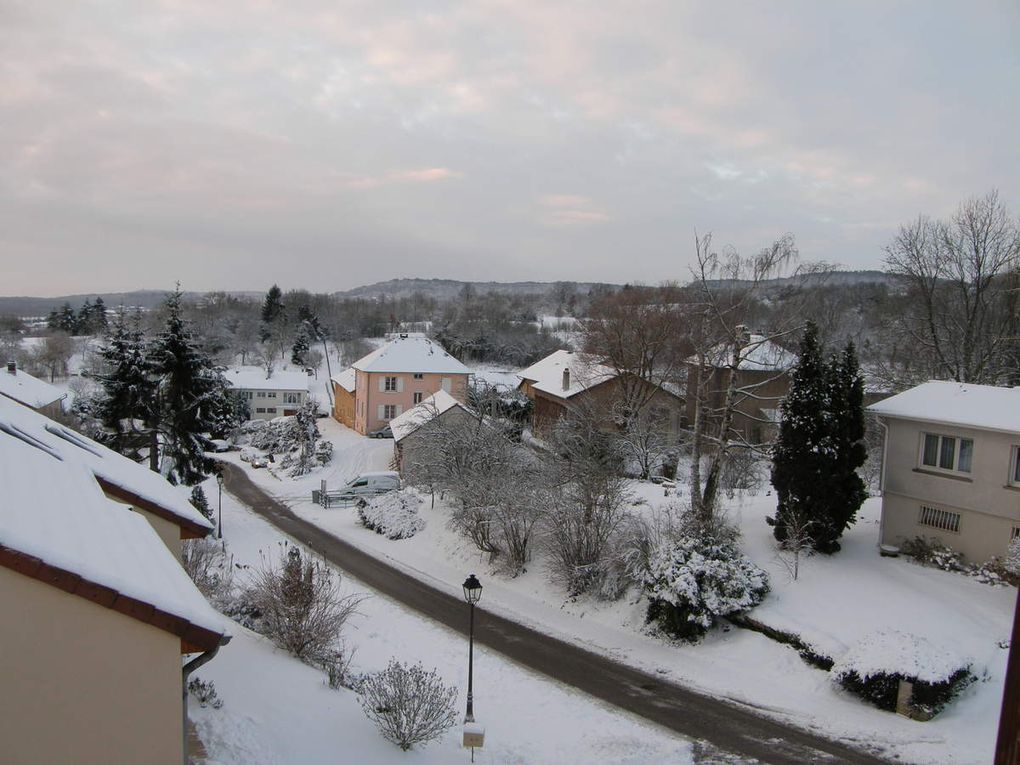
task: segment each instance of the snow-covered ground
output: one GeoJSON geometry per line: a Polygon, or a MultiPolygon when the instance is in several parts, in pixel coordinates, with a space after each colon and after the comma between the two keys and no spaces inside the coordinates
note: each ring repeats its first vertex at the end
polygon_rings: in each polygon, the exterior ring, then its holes
{"type": "MultiPolygon", "coordinates": [[[[355,763],[366,765],[400,762],[431,764],[470,761],[469,751],[461,749],[459,725],[425,748],[405,753],[383,739],[365,716],[353,691],[328,689],[322,673],[299,662],[254,633],[233,624],[233,641],[210,663],[195,673],[201,680],[212,681],[224,706],[217,710],[190,702],[191,716],[208,751],[210,765],[242,765],[355,763]]],[[[528,671],[477,645],[475,657],[475,715],[486,728],[485,748],[475,751],[477,763],[613,763],[621,765],[693,762],[692,745],[678,736],[528,671]]],[[[355,671],[381,670],[391,657],[435,667],[446,682],[459,688],[458,710],[465,708],[467,648],[463,638],[344,578],[345,590],[368,596],[346,628],[346,641],[355,648],[355,671]]],[[[237,564],[248,565],[258,562],[260,549],[275,556],[277,543],[285,537],[226,494],[222,495],[225,538],[237,564]]],[[[216,507],[216,483],[210,480],[204,489],[216,507]]]]}
{"type": "MultiPolygon", "coordinates": [[[[393,442],[366,439],[327,418],[319,423],[336,448],[333,464],[302,479],[277,478],[263,471],[252,471],[253,478],[309,521],[455,594],[466,573],[475,572],[484,579],[487,608],[642,669],[664,673],[678,682],[757,708],[772,716],[835,738],[877,747],[908,762],[983,763],[992,758],[1007,652],[997,644],[1009,639],[1015,590],[1007,587],[993,588],[962,576],[920,567],[904,559],[887,559],[877,556],[879,499],[867,500],[857,524],[844,536],[842,553],[802,560],[799,580],[793,581],[784,562],[776,554],[766,516],[774,511],[773,496],[739,496],[725,503],[730,519],[742,528],[744,551],[771,575],[773,591],[751,616],[776,628],[796,633],[818,650],[838,660],[868,633],[891,629],[922,635],[932,643],[970,657],[978,680],[932,722],[916,722],[874,709],[836,687],[827,673],[804,664],[794,650],[742,629],[716,630],[698,645],[676,645],[643,633],[645,605],[633,595],[610,605],[587,598],[569,599],[550,582],[539,556],[523,575],[509,580],[491,568],[485,556],[447,528],[444,504],[423,508],[426,528],[411,539],[392,541],[359,526],[354,509],[324,509],[311,503],[310,493],[324,477],[330,489],[359,472],[388,468],[393,442]]],[[[648,483],[632,483],[639,513],[667,501],[661,487],[648,483]]]]}

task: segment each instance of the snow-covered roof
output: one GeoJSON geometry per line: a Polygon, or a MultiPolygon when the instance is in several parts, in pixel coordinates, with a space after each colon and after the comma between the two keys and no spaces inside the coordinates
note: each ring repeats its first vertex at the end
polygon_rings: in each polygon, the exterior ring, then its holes
{"type": "MultiPolygon", "coordinates": [[[[790,369],[797,364],[798,357],[760,334],[751,334],[749,341],[741,350],[741,359],[737,369],[751,371],[781,371],[790,369]]],[[[732,359],[732,346],[728,344],[721,344],[706,352],[706,362],[711,366],[722,368],[730,366],[732,359]]],[[[689,361],[696,361],[696,357],[691,357],[689,361]]]]}
{"type": "Polygon", "coordinates": [[[17,368],[12,371],[5,365],[0,371],[0,395],[5,396],[33,409],[39,409],[65,397],[66,393],[51,384],[32,376],[17,368]]]}
{"type": "Polygon", "coordinates": [[[234,388],[248,390],[307,391],[309,386],[309,377],[304,371],[274,370],[271,376],[267,377],[265,368],[253,366],[242,366],[225,370],[224,376],[234,388]]]}
{"type": "Polygon", "coordinates": [[[65,576],[57,581],[74,586],[71,591],[102,605],[122,611],[133,616],[181,637],[187,644],[208,650],[226,635],[225,621],[210,606],[145,518],[105,496],[85,461],[57,451],[7,420],[0,424],[0,484],[3,494],[3,511],[0,515],[0,563],[43,581],[57,580],[57,570],[74,573],[84,581],[71,581],[65,576]],[[187,622],[178,624],[136,604],[132,608],[131,599],[187,622]],[[103,598],[90,597],[96,592],[102,592],[103,598]],[[94,585],[114,591],[99,591],[94,585]]]}
{"type": "Polygon", "coordinates": [[[16,429],[67,460],[85,465],[109,493],[173,522],[194,536],[204,536],[212,527],[212,523],[196,510],[182,491],[172,486],[160,475],[89,438],[67,428],[34,411],[0,398],[0,429],[16,429]]]}
{"type": "Polygon", "coordinates": [[[358,360],[351,366],[357,370],[367,372],[468,374],[470,370],[439,345],[421,334],[409,334],[398,336],[379,348],[358,360]]]}
{"type": "Polygon", "coordinates": [[[558,350],[522,371],[518,376],[523,380],[529,381],[535,389],[562,398],[569,398],[593,386],[617,376],[614,370],[595,361],[590,355],[566,350],[558,350]],[[567,387],[564,387],[564,370],[569,372],[567,387]]]}
{"type": "Polygon", "coordinates": [[[348,367],[347,369],[335,375],[331,378],[336,384],[345,390],[350,393],[354,393],[356,386],[356,370],[352,367],[348,367]]]}
{"type": "Polygon", "coordinates": [[[460,408],[469,413],[469,409],[447,392],[441,390],[396,417],[389,422],[395,441],[398,442],[431,420],[456,407],[460,408]]]}
{"type": "Polygon", "coordinates": [[[1020,433],[1020,388],[1012,388],[947,381],[930,381],[869,406],[868,411],[882,416],[942,424],[948,424],[1011,433],[1020,433]]]}

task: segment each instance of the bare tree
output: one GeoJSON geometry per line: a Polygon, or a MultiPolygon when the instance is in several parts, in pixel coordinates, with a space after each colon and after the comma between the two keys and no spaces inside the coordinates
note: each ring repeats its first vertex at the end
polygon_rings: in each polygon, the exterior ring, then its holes
{"type": "Polygon", "coordinates": [[[360,685],[361,703],[366,716],[377,725],[383,737],[407,751],[417,744],[423,744],[439,737],[457,721],[454,703],[456,689],[445,685],[435,670],[426,671],[421,664],[409,665],[392,659],[384,670],[367,675],[360,685]]]}
{"type": "Polygon", "coordinates": [[[1017,294],[1020,263],[1020,225],[1010,217],[995,190],[986,195],[963,202],[950,220],[938,220],[922,216],[902,228],[886,250],[886,263],[890,271],[905,277],[912,299],[899,324],[911,343],[923,350],[927,367],[919,371],[921,376],[932,376],[966,382],[1000,382],[1018,372],[1004,367],[1017,361],[1017,294]]]}
{"type": "Polygon", "coordinates": [[[68,371],[67,365],[74,352],[74,347],[71,336],[65,333],[58,332],[47,336],[35,354],[35,361],[48,372],[51,383],[59,376],[66,376],[68,371]]]}

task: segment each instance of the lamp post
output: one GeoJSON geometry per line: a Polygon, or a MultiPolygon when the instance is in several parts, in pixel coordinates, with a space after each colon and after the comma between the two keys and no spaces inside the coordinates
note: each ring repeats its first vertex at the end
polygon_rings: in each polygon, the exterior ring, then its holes
{"type": "Polygon", "coordinates": [[[469,666],[467,700],[465,723],[474,722],[473,707],[473,630],[475,605],[481,598],[482,586],[475,575],[471,574],[463,584],[464,597],[470,608],[469,635],[469,666]]]}
{"type": "Polygon", "coordinates": [[[222,539],[222,494],[223,484],[222,465],[217,472],[218,496],[218,513],[217,536],[218,539],[222,539]]]}

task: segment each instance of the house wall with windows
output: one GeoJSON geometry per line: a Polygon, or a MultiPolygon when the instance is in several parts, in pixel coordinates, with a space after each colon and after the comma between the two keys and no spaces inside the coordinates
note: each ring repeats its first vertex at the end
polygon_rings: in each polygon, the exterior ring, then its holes
{"type": "Polygon", "coordinates": [[[960,552],[971,562],[982,562],[993,556],[1003,556],[1013,536],[1020,533],[1020,470],[1018,464],[1019,433],[1000,432],[944,423],[927,422],[885,417],[886,437],[883,471],[882,544],[898,545],[916,536],[936,539],[960,552]]]}
{"type": "Polygon", "coordinates": [[[357,370],[354,429],[361,434],[367,434],[384,427],[393,419],[440,390],[445,391],[461,402],[466,400],[468,380],[467,373],[446,373],[368,372],[357,370]]]}
{"type": "Polygon", "coordinates": [[[278,371],[267,377],[264,369],[256,367],[241,367],[226,370],[224,375],[233,388],[237,390],[249,407],[251,419],[268,420],[281,416],[294,415],[309,399],[309,377],[302,371],[278,371]]]}

